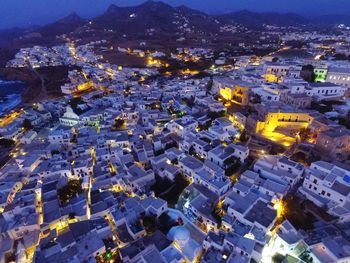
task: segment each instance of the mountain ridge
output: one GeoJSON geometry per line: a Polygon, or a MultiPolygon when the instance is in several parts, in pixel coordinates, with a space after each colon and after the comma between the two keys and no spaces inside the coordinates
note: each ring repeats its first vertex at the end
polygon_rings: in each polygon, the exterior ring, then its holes
{"type": "MultiPolygon", "coordinates": [[[[350,25],[350,15],[329,15],[318,17],[309,18],[293,13],[263,12],[254,12],[247,10],[243,10],[217,15],[212,15],[189,7],[185,5],[176,6],[172,6],[161,1],[147,1],[139,5],[122,7],[112,4],[101,14],[93,18],[87,19],[83,18],[74,12],[55,22],[39,27],[22,31],[38,33],[44,38],[53,40],[59,35],[77,32],[87,32],[87,28],[96,32],[109,32],[118,33],[119,36],[126,36],[135,39],[139,38],[145,40],[157,37],[171,41],[183,38],[190,39],[199,39],[214,38],[219,35],[223,37],[224,31],[228,34],[227,28],[238,26],[241,30],[266,30],[266,25],[270,25],[280,27],[305,27],[327,29],[335,28],[334,26],[341,23],[350,25]]],[[[0,38],[4,35],[8,39],[18,37],[20,31],[17,29],[15,34],[9,34],[9,30],[4,31],[0,31],[0,38]]],[[[89,33],[86,33],[83,37],[88,36],[89,33]]]]}

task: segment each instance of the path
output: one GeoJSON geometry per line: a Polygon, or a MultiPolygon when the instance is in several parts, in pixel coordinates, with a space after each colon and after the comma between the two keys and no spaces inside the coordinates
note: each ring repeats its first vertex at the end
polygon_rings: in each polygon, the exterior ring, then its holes
{"type": "Polygon", "coordinates": [[[47,98],[47,93],[48,93],[45,85],[45,81],[43,77],[32,67],[29,67],[30,70],[40,79],[41,83],[41,87],[40,91],[36,97],[36,101],[40,101],[47,98]]]}

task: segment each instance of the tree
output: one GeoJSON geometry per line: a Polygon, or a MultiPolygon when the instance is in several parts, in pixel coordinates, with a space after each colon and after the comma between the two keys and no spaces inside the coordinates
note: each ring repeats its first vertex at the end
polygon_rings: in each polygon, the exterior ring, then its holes
{"type": "Polygon", "coordinates": [[[80,194],[84,192],[81,186],[82,181],[80,180],[72,179],[74,180],[70,180],[67,185],[60,189],[58,191],[59,200],[64,204],[69,202],[69,200],[77,194],[80,194]]]}
{"type": "Polygon", "coordinates": [[[262,101],[261,96],[257,94],[255,94],[251,96],[250,101],[251,103],[256,104],[260,104],[262,101]]]}
{"type": "Polygon", "coordinates": [[[211,78],[208,82],[205,88],[207,93],[208,93],[212,90],[213,84],[213,79],[211,78]]]}
{"type": "Polygon", "coordinates": [[[232,156],[228,158],[224,161],[225,172],[226,176],[230,176],[237,171],[240,167],[240,159],[234,156],[232,156]]]}
{"type": "Polygon", "coordinates": [[[192,95],[188,100],[188,98],[184,98],[182,99],[183,103],[187,105],[188,107],[193,108],[191,107],[195,106],[195,99],[192,95]]]}
{"type": "Polygon", "coordinates": [[[312,263],[313,261],[313,259],[311,255],[310,256],[310,251],[306,250],[299,256],[300,258],[300,259],[307,263],[312,263]]]}
{"type": "Polygon", "coordinates": [[[124,91],[124,96],[126,96],[127,97],[130,93],[131,88],[129,86],[125,88],[124,91]]]}
{"type": "Polygon", "coordinates": [[[149,235],[153,235],[155,231],[156,231],[158,227],[157,226],[157,218],[154,216],[146,216],[142,218],[142,223],[145,229],[147,234],[149,235]]]}
{"type": "Polygon", "coordinates": [[[4,138],[1,138],[0,141],[0,146],[6,148],[14,146],[15,142],[13,140],[4,138]]]}
{"type": "Polygon", "coordinates": [[[314,82],[315,80],[314,66],[310,64],[311,65],[304,65],[302,68],[301,73],[300,71],[300,76],[306,81],[310,82],[314,82]]]}
{"type": "Polygon", "coordinates": [[[154,110],[158,109],[161,110],[161,101],[157,101],[159,102],[154,102],[149,105],[150,109],[154,110]]]}
{"type": "Polygon", "coordinates": [[[68,217],[70,218],[68,219],[72,219],[70,220],[75,219],[75,214],[76,216],[75,212],[70,212],[72,213],[69,213],[68,217]]]}
{"type": "Polygon", "coordinates": [[[80,104],[84,104],[84,103],[80,97],[76,97],[76,98],[71,99],[69,103],[71,107],[73,110],[73,111],[78,109],[78,107],[80,104]]]}
{"type": "Polygon", "coordinates": [[[342,53],[338,53],[333,56],[335,60],[340,60],[345,61],[343,60],[348,60],[348,56],[347,58],[346,54],[342,53]]]}
{"type": "Polygon", "coordinates": [[[25,119],[24,118],[22,125],[24,130],[27,131],[33,129],[33,126],[31,122],[29,121],[31,120],[25,119]]]}
{"type": "Polygon", "coordinates": [[[179,225],[178,222],[174,221],[166,212],[159,217],[158,224],[159,230],[164,233],[167,234],[172,227],[179,225]]]}
{"type": "Polygon", "coordinates": [[[282,255],[277,253],[278,254],[275,254],[272,258],[272,262],[275,263],[279,263],[283,261],[285,257],[285,256],[282,255]]]}
{"type": "Polygon", "coordinates": [[[310,128],[302,128],[299,132],[301,142],[302,141],[306,141],[310,139],[312,139],[313,135],[313,133],[312,133],[310,128]]]}
{"type": "Polygon", "coordinates": [[[52,150],[51,153],[52,157],[54,155],[60,154],[60,151],[56,150],[52,150]]]}
{"type": "Polygon", "coordinates": [[[246,131],[246,129],[245,129],[241,132],[239,140],[242,142],[245,142],[249,140],[249,136],[246,131]]]}
{"type": "Polygon", "coordinates": [[[225,111],[221,111],[219,112],[209,112],[207,115],[207,117],[211,119],[212,120],[214,120],[218,118],[225,117],[227,115],[225,111]]]}
{"type": "Polygon", "coordinates": [[[118,119],[115,119],[114,128],[117,129],[117,130],[122,128],[125,124],[125,123],[124,119],[120,118],[116,118],[118,119]]]}
{"type": "Polygon", "coordinates": [[[342,117],[338,118],[338,120],[339,124],[344,126],[348,129],[350,129],[350,111],[348,112],[346,117],[342,117]]]}
{"type": "Polygon", "coordinates": [[[224,165],[225,167],[229,167],[236,164],[236,163],[240,161],[239,160],[238,158],[234,156],[231,156],[224,161],[224,165]]]}
{"type": "Polygon", "coordinates": [[[195,156],[196,154],[196,152],[193,145],[191,145],[189,149],[189,155],[195,156]]]}
{"type": "Polygon", "coordinates": [[[222,223],[222,212],[221,208],[220,208],[216,206],[215,206],[212,211],[211,214],[213,217],[214,218],[215,218],[218,225],[218,228],[220,228],[222,223]]]}

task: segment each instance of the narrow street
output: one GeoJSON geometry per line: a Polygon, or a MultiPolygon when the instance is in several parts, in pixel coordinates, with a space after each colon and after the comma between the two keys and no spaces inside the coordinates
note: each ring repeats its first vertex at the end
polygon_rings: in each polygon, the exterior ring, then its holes
{"type": "Polygon", "coordinates": [[[47,98],[47,94],[48,94],[45,84],[45,80],[44,79],[33,67],[29,67],[30,70],[40,79],[41,83],[40,91],[36,97],[36,101],[40,101],[47,98]]]}

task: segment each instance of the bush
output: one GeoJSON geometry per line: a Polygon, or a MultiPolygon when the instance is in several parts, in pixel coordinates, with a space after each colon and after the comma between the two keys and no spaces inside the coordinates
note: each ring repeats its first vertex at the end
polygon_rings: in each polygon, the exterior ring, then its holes
{"type": "Polygon", "coordinates": [[[122,129],[124,127],[125,123],[124,119],[118,118],[116,120],[115,118],[114,128],[118,130],[118,129],[122,129]]]}
{"type": "Polygon", "coordinates": [[[80,194],[84,192],[81,186],[82,181],[80,180],[72,179],[74,180],[70,180],[67,185],[62,188],[58,190],[58,196],[61,203],[64,204],[68,203],[70,199],[76,195],[76,194],[80,194]]]}
{"type": "Polygon", "coordinates": [[[305,250],[300,256],[300,259],[307,263],[312,263],[313,261],[313,259],[310,254],[310,251],[305,250]]]}
{"type": "Polygon", "coordinates": [[[244,129],[240,135],[239,141],[240,140],[242,142],[247,142],[249,139],[249,135],[248,135],[246,130],[244,129]]]}
{"type": "Polygon", "coordinates": [[[209,112],[207,116],[213,120],[214,120],[221,117],[225,117],[227,115],[225,111],[220,111],[222,112],[209,112]]]}
{"type": "Polygon", "coordinates": [[[70,219],[75,219],[75,214],[76,216],[75,212],[71,212],[71,214],[70,212],[68,216],[69,218],[70,219]]]}
{"type": "Polygon", "coordinates": [[[314,66],[312,65],[304,65],[302,68],[300,75],[303,79],[304,80],[308,82],[314,82],[315,80],[314,66]]]}
{"type": "Polygon", "coordinates": [[[22,125],[24,129],[25,130],[27,131],[33,129],[33,126],[31,122],[29,121],[31,120],[25,119],[24,118],[22,125]]]}
{"type": "Polygon", "coordinates": [[[232,156],[225,160],[224,164],[226,168],[225,170],[225,174],[226,176],[230,176],[236,172],[237,172],[241,165],[240,160],[240,159],[234,156],[232,156]]]}
{"type": "Polygon", "coordinates": [[[272,258],[272,262],[275,263],[281,263],[284,259],[285,257],[283,255],[276,253],[278,254],[275,254],[272,258]]]}
{"type": "Polygon", "coordinates": [[[172,227],[179,225],[179,223],[174,221],[167,213],[163,213],[159,218],[159,230],[165,234],[167,234],[172,227]]]}
{"type": "Polygon", "coordinates": [[[13,140],[4,138],[1,138],[0,141],[0,146],[6,148],[14,146],[14,144],[15,144],[13,140]]]}
{"type": "Polygon", "coordinates": [[[153,185],[151,189],[154,191],[156,196],[161,198],[167,201],[169,206],[174,206],[177,202],[182,192],[189,184],[190,183],[186,180],[182,174],[178,174],[175,178],[174,182],[172,182],[166,179],[164,180],[160,178],[157,178],[156,182],[157,183],[153,185]]]}
{"type": "Polygon", "coordinates": [[[156,231],[158,227],[157,222],[157,218],[153,216],[146,216],[142,218],[142,222],[147,234],[149,235],[153,235],[155,231],[156,231]]]}

